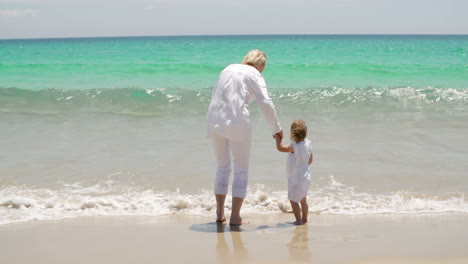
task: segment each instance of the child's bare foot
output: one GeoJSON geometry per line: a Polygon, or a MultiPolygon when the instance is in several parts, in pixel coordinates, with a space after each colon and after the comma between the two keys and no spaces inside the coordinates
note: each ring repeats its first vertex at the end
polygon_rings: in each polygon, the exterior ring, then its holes
{"type": "Polygon", "coordinates": [[[295,225],[303,225],[304,224],[302,220],[300,221],[296,221],[292,223],[295,225]]]}
{"type": "Polygon", "coordinates": [[[217,217],[216,222],[221,223],[226,221],[226,219],[223,212],[222,213],[218,212],[218,209],[216,213],[217,215],[217,217]]]}
{"type": "Polygon", "coordinates": [[[251,222],[245,221],[241,218],[240,217],[236,219],[235,219],[231,217],[229,225],[230,224],[232,226],[238,226],[244,224],[248,224],[251,222]]]}

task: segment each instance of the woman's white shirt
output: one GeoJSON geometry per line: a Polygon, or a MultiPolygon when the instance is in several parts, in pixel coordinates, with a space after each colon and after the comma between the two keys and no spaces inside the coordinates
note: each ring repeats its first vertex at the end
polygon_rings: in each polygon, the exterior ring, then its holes
{"type": "Polygon", "coordinates": [[[274,104],[268,94],[267,87],[263,75],[255,68],[251,66],[242,64],[233,64],[226,67],[220,74],[216,86],[213,91],[211,100],[207,115],[208,135],[216,131],[227,138],[242,136],[243,133],[250,133],[250,117],[249,104],[256,99],[256,101],[272,130],[273,134],[279,132],[281,129],[277,116],[274,104]]]}

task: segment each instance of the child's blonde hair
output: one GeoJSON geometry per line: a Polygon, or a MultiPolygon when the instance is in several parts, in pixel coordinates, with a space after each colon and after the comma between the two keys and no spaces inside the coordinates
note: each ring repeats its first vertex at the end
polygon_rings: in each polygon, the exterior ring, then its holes
{"type": "Polygon", "coordinates": [[[291,125],[291,138],[295,143],[302,141],[306,138],[307,134],[307,126],[304,120],[298,119],[299,120],[294,120],[291,125]]]}

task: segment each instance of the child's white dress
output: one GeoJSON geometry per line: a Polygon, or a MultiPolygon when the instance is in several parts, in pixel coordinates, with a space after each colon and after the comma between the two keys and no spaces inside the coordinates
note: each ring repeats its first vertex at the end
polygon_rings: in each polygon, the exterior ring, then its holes
{"type": "Polygon", "coordinates": [[[307,192],[310,186],[311,180],[308,161],[312,151],[311,143],[308,139],[304,139],[306,140],[297,143],[293,141],[291,142],[294,152],[288,154],[287,163],[288,187],[288,199],[299,203],[301,199],[307,195],[307,192]]]}

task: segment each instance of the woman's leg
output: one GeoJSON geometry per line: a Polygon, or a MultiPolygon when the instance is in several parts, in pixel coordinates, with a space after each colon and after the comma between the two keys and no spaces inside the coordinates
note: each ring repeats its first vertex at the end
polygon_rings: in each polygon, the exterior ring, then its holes
{"type": "Polygon", "coordinates": [[[215,180],[214,189],[217,205],[217,217],[216,221],[221,222],[225,221],[224,210],[224,204],[229,185],[229,178],[231,170],[231,160],[229,142],[226,138],[218,134],[214,134],[211,136],[213,148],[216,156],[217,167],[215,180]]]}
{"type": "Polygon", "coordinates": [[[224,205],[226,197],[226,195],[219,194],[215,194],[217,204],[217,208],[216,212],[217,216],[216,218],[216,222],[224,222],[226,219],[224,213],[224,205]]]}
{"type": "Polygon", "coordinates": [[[242,224],[242,219],[240,216],[240,210],[242,206],[243,201],[246,196],[246,191],[248,183],[248,174],[250,154],[251,140],[250,131],[246,131],[246,133],[240,137],[230,141],[231,150],[232,150],[234,173],[234,177],[232,189],[232,212],[230,222],[230,224],[237,225],[242,224]]]}

